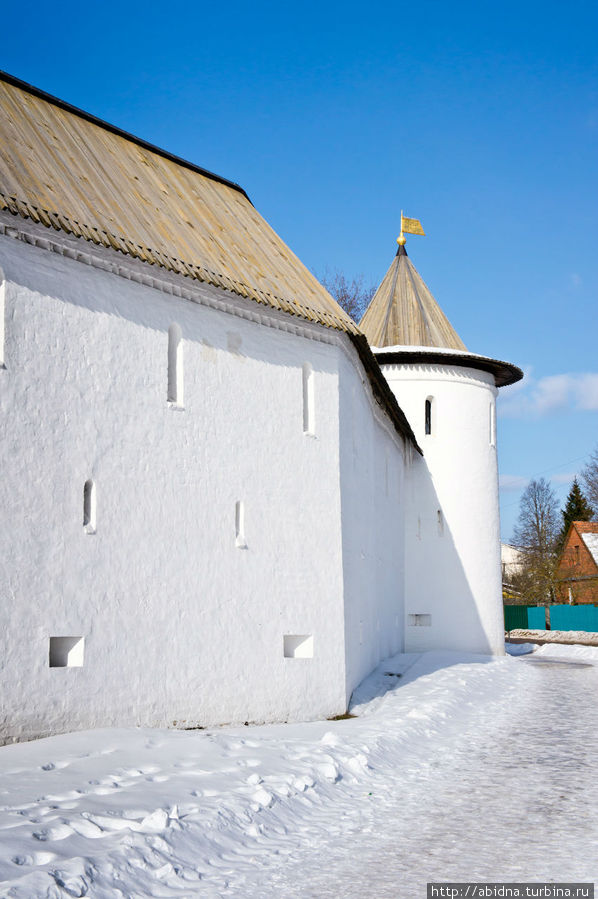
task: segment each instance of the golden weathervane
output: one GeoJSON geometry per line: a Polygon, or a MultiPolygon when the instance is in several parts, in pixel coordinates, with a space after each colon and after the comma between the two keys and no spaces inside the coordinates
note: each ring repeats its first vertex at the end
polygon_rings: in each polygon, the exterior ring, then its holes
{"type": "Polygon", "coordinates": [[[401,230],[400,235],[397,239],[397,243],[401,246],[405,246],[406,241],[404,233],[426,236],[420,221],[416,219],[404,217],[401,210],[401,230]]]}

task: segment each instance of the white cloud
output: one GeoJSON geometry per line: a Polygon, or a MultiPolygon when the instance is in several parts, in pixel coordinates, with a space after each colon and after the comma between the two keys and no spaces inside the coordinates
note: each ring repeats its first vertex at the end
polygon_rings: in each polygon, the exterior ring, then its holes
{"type": "Polygon", "coordinates": [[[529,416],[542,417],[563,409],[587,411],[598,410],[598,373],[569,373],[546,376],[536,380],[532,377],[530,372],[524,380],[510,388],[505,388],[499,395],[498,411],[500,416],[516,418],[529,416]]]}
{"type": "Polygon", "coordinates": [[[522,476],[506,474],[501,474],[499,477],[499,486],[502,491],[517,491],[526,487],[530,479],[522,476]]]}
{"type": "Polygon", "coordinates": [[[576,472],[567,472],[554,474],[549,478],[552,482],[559,483],[572,484],[577,474],[576,472]]]}
{"type": "Polygon", "coordinates": [[[581,376],[579,402],[580,408],[588,410],[598,410],[598,373],[590,373],[581,376]]]}

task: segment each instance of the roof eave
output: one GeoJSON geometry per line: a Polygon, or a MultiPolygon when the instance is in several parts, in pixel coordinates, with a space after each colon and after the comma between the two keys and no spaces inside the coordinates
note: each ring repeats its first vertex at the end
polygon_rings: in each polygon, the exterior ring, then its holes
{"type": "Polygon", "coordinates": [[[395,347],[387,351],[383,348],[375,352],[376,359],[380,365],[387,364],[406,364],[429,363],[461,366],[486,371],[493,375],[497,387],[507,386],[515,383],[523,378],[523,371],[512,363],[468,353],[454,352],[432,348],[428,351],[420,348],[415,349],[406,346],[404,350],[395,347]]]}

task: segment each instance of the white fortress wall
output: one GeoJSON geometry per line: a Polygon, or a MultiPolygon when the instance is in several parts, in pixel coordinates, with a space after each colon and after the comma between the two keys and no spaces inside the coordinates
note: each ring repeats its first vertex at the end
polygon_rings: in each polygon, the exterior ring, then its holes
{"type": "Polygon", "coordinates": [[[500,555],[495,404],[497,392],[492,374],[467,367],[423,363],[383,365],[383,371],[410,423],[424,454],[423,458],[414,452],[407,474],[406,589],[406,649],[413,651],[441,648],[499,654],[504,652],[500,555]],[[425,434],[425,400],[431,401],[431,434],[425,434]]]}
{"type": "MultiPolygon", "coordinates": [[[[299,719],[343,712],[346,698],[342,581],[347,584],[347,549],[340,531],[339,438],[339,358],[344,379],[352,368],[333,333],[180,278],[185,288],[218,305],[224,297],[232,314],[193,302],[5,236],[0,236],[0,262],[5,274],[5,370],[0,370],[2,501],[5,525],[0,535],[0,578],[5,644],[1,660],[4,697],[4,739],[16,739],[72,729],[123,724],[159,725],[299,719]],[[272,328],[245,317],[250,313],[277,326],[272,328]],[[312,420],[305,416],[306,396],[310,397],[312,420]]],[[[163,272],[39,227],[40,234],[106,262],[161,279],[163,272]]],[[[354,543],[366,551],[367,563],[357,562],[356,596],[373,598],[373,544],[354,543]]],[[[379,637],[365,636],[371,659],[371,640],[384,643],[386,620],[379,637]]],[[[370,452],[371,434],[358,438],[365,454],[370,452]]],[[[368,485],[373,482],[373,459],[366,459],[368,485]]]]}
{"type": "Polygon", "coordinates": [[[404,442],[372,398],[369,386],[347,360],[341,366],[340,421],[340,466],[343,533],[343,563],[345,614],[347,701],[355,687],[381,660],[403,649],[404,637],[404,442]]]}

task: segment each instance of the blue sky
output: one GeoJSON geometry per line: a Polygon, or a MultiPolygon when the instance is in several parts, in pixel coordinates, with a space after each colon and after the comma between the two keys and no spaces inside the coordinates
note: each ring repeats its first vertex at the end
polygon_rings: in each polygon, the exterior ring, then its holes
{"type": "Polygon", "coordinates": [[[521,386],[503,391],[499,406],[499,461],[502,478],[503,538],[510,537],[522,488],[532,475],[548,477],[563,501],[572,479],[598,441],[598,57],[598,7],[595,2],[469,2],[269,4],[255,3],[196,3],[8,6],[3,12],[2,68],[153,142],[242,184],[262,214],[311,269],[320,274],[329,266],[378,284],[395,254],[400,209],[422,220],[427,236],[408,240],[408,253],[469,349],[518,363],[528,374],[521,386]]]}

